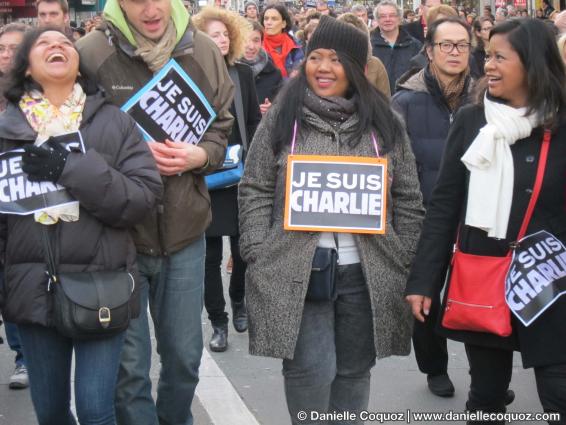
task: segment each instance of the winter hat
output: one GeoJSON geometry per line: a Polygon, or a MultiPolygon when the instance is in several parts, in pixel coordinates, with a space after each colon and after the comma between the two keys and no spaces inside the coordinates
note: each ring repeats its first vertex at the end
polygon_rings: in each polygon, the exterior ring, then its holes
{"type": "Polygon", "coordinates": [[[368,35],[351,25],[339,21],[327,15],[322,15],[319,23],[309,41],[307,47],[307,56],[314,50],[321,48],[334,50],[341,55],[345,55],[349,57],[363,69],[365,68],[368,56],[368,35]]]}
{"type": "Polygon", "coordinates": [[[253,5],[259,13],[258,3],[257,5],[256,1],[250,0],[249,0],[244,3],[244,11],[246,11],[248,6],[253,5]]]}

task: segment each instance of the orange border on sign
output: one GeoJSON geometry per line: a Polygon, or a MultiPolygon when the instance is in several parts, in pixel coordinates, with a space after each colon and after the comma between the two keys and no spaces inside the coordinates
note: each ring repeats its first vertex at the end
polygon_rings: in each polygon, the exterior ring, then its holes
{"type": "Polygon", "coordinates": [[[386,223],[388,180],[387,158],[375,157],[332,156],[316,155],[288,155],[287,164],[285,197],[284,210],[284,229],[292,231],[309,231],[324,232],[347,233],[374,234],[385,234],[386,223]],[[327,163],[347,163],[370,164],[379,164],[384,166],[383,193],[383,209],[384,213],[381,217],[381,230],[365,229],[350,229],[327,227],[297,227],[289,224],[290,217],[289,210],[289,202],[291,191],[291,182],[290,175],[294,161],[324,162],[327,163]]]}

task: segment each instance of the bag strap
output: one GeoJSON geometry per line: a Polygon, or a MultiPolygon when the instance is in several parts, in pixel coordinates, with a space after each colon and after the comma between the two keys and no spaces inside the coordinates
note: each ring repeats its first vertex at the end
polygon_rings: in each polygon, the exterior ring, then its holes
{"type": "Polygon", "coordinates": [[[42,227],[42,239],[47,270],[46,273],[48,276],[48,291],[50,291],[52,282],[56,282],[57,278],[56,267],[55,257],[52,248],[50,233],[50,230],[47,225],[38,224],[42,227]]]}
{"type": "Polygon", "coordinates": [[[235,86],[234,98],[234,102],[236,111],[236,117],[238,124],[241,139],[244,150],[246,152],[248,147],[247,138],[247,134],[245,124],[245,120],[242,95],[241,86],[239,77],[236,66],[230,66],[228,69],[231,78],[235,86]]]}
{"type": "Polygon", "coordinates": [[[520,241],[525,235],[530,221],[536,205],[542,184],[547,161],[549,147],[551,135],[551,131],[547,128],[544,132],[543,141],[540,153],[535,182],[529,203],[516,242],[520,241]]]}
{"type": "MultiPolygon", "coordinates": [[[[539,161],[533,189],[525,215],[516,240],[510,244],[512,249],[516,248],[517,242],[525,236],[527,229],[536,205],[542,184],[547,161],[549,147],[551,136],[551,131],[545,128],[541,149],[539,156],[539,161]]],[[[454,246],[454,251],[459,250],[459,245],[461,225],[457,232],[456,242],[454,246]]],[[[511,249],[508,254],[511,255],[511,249]]]]}

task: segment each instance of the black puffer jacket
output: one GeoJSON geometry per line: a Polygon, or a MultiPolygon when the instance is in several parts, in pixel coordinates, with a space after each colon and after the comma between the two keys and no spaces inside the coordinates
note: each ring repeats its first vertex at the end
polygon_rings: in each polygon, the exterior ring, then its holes
{"type": "MultiPolygon", "coordinates": [[[[391,101],[393,108],[403,116],[416,160],[421,190],[425,207],[429,201],[439,172],[441,160],[449,130],[455,111],[450,111],[437,82],[430,74],[428,67],[417,72],[405,81],[399,81],[398,90],[391,101]]],[[[468,79],[462,96],[460,106],[468,102],[468,91],[472,84],[468,79]]]]}
{"type": "Polygon", "coordinates": [[[404,73],[410,69],[410,62],[413,57],[418,54],[422,47],[422,43],[416,39],[412,37],[402,29],[400,29],[398,37],[393,47],[382,37],[378,28],[371,33],[372,54],[382,61],[387,71],[389,78],[391,94],[395,93],[395,86],[396,82],[404,73]]]}
{"type": "MultiPolygon", "coordinates": [[[[136,251],[128,229],[145,217],[162,194],[162,183],[153,158],[133,120],[116,107],[106,103],[101,93],[87,97],[80,129],[87,153],[70,153],[58,184],[64,186],[80,203],[80,219],[75,222],[59,222],[54,232],[54,249],[59,272],[127,269],[136,276],[136,251]]],[[[42,226],[35,222],[33,216],[1,215],[0,246],[5,249],[5,282],[0,294],[0,307],[6,320],[21,324],[51,325],[51,299],[47,291],[46,267],[42,245],[42,226]]],[[[6,112],[0,116],[0,151],[5,151],[34,142],[37,135],[29,125],[21,110],[13,104],[9,104],[6,112]]],[[[134,296],[131,301],[134,315],[139,314],[138,297],[134,296]]]]}

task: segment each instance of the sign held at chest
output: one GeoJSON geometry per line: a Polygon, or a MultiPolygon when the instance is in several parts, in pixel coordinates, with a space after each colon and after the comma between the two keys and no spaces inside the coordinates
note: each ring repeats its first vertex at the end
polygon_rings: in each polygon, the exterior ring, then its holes
{"type": "Polygon", "coordinates": [[[387,159],[381,158],[299,155],[289,155],[287,169],[284,228],[288,230],[380,234],[385,232],[387,181],[387,159]]]}
{"type": "Polygon", "coordinates": [[[142,131],[146,140],[162,142],[166,139],[194,144],[198,144],[205,132],[216,117],[216,114],[205,96],[199,88],[174,59],[171,59],[149,82],[130,99],[121,108],[132,116],[142,131]]]}
{"type": "MultiPolygon", "coordinates": [[[[28,215],[48,208],[72,204],[77,202],[69,192],[62,186],[48,181],[34,182],[29,181],[27,175],[22,169],[22,161],[23,149],[19,148],[0,153],[0,214],[28,215]]],[[[51,138],[53,141],[64,146],[70,151],[85,153],[85,147],[80,132],[73,132],[51,138]]]]}

